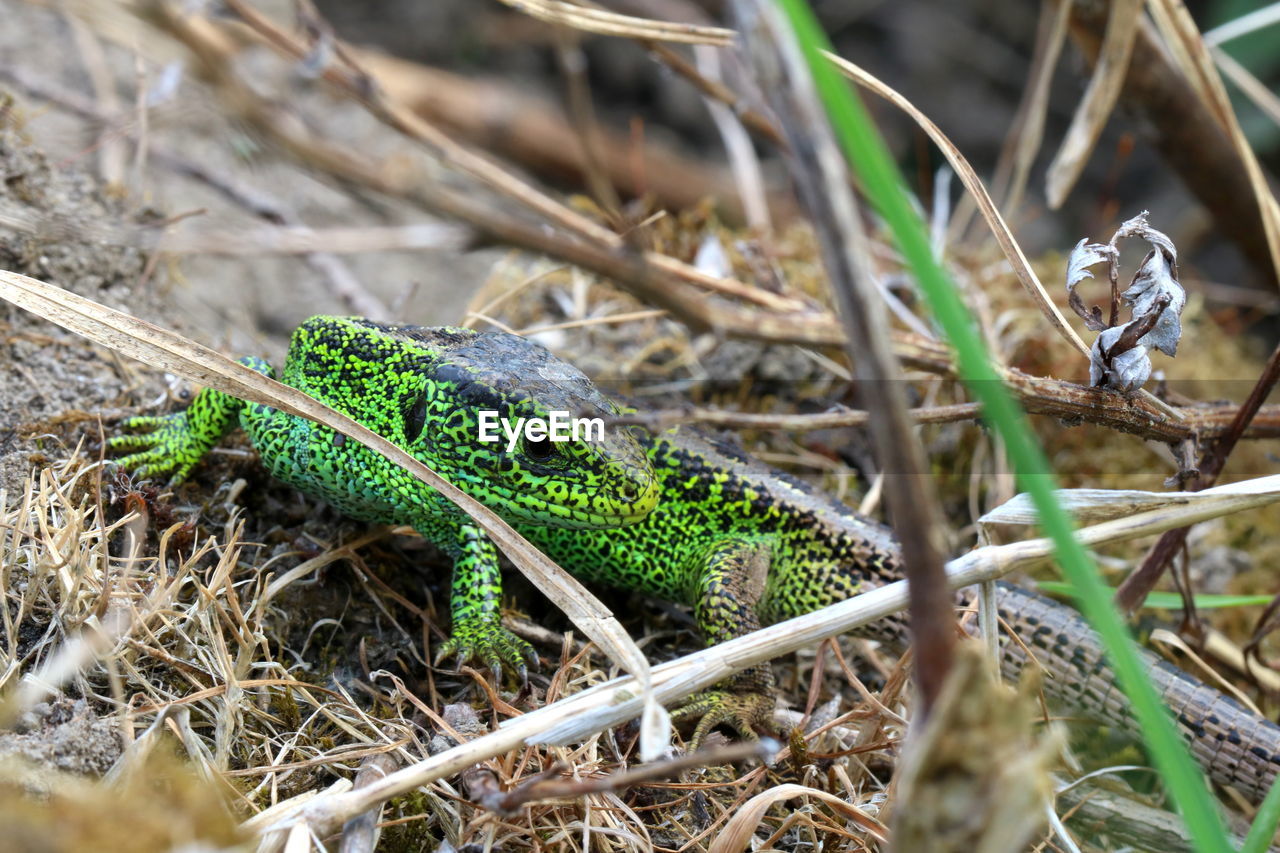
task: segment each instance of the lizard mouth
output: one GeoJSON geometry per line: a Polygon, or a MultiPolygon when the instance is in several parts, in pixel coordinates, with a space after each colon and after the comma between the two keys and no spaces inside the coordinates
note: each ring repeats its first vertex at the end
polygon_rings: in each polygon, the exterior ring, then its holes
{"type": "Polygon", "coordinates": [[[562,526],[578,528],[604,528],[629,525],[640,521],[645,518],[656,503],[656,499],[645,502],[630,502],[605,510],[595,507],[581,507],[550,503],[543,504],[541,508],[536,508],[527,516],[529,521],[546,523],[552,526],[562,526]]]}
{"type": "Polygon", "coordinates": [[[535,498],[527,488],[517,489],[489,484],[482,499],[500,514],[524,521],[555,527],[593,529],[626,526],[643,520],[656,506],[658,494],[656,484],[650,482],[616,495],[614,500],[606,502],[586,502],[581,505],[535,498]]]}

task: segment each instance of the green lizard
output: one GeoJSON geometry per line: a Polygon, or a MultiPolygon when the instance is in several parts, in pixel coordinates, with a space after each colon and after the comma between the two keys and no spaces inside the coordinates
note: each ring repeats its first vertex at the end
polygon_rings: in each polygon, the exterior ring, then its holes
{"type": "MultiPolygon", "coordinates": [[[[506,445],[479,441],[477,412],[489,409],[504,418],[545,418],[553,410],[584,411],[610,416],[620,413],[579,371],[522,337],[457,328],[387,327],[361,319],[317,316],[295,331],[281,379],[396,443],[472,496],[508,518],[578,528],[616,527],[636,522],[654,508],[658,495],[653,471],[633,429],[614,428],[598,442],[525,441],[508,454],[506,445]]],[[[111,438],[109,449],[137,451],[117,462],[142,477],[170,474],[170,482],[179,483],[228,430],[239,424],[248,434],[270,473],[361,521],[411,525],[455,560],[451,594],[452,634],[439,656],[481,661],[500,674],[503,667],[523,672],[525,660],[537,661],[532,647],[500,625],[501,588],[497,550],[481,529],[447,499],[372,450],[312,421],[206,388],[184,412],[162,417],[136,417],[124,427],[151,431],[111,438]]],[[[260,358],[245,358],[241,362],[270,377],[274,369],[260,358]]]]}
{"type": "MultiPolygon", "coordinates": [[[[496,333],[380,325],[356,319],[316,317],[303,324],[293,337],[283,379],[388,437],[508,519],[562,566],[582,578],[690,605],[709,644],[738,636],[760,625],[799,615],[901,577],[898,548],[890,531],[726,446],[681,429],[648,438],[617,430],[600,443],[562,443],[555,449],[525,446],[508,454],[503,445],[476,443],[477,411],[486,408],[543,416],[551,410],[617,412],[579,373],[520,337],[496,333]]],[[[410,524],[454,555],[453,634],[445,652],[518,669],[531,650],[496,624],[500,590],[495,549],[454,507],[377,455],[316,424],[205,389],[184,414],[133,419],[126,425],[153,431],[114,438],[112,448],[140,450],[119,463],[144,475],[171,474],[179,480],[239,417],[270,471],[305,491],[323,497],[356,518],[410,524]]],[[[1133,731],[1135,727],[1095,637],[1073,610],[1010,585],[999,586],[1000,615],[1023,642],[1003,644],[1005,667],[1016,673],[1029,650],[1047,671],[1046,694],[1097,719],[1133,731]]],[[[1214,779],[1259,800],[1280,768],[1280,728],[1148,654],[1148,669],[1200,761],[1214,779]]],[[[699,718],[695,740],[722,722],[749,736],[757,729],[772,729],[773,694],[770,670],[762,665],[693,700],[675,715],[699,718]]],[[[884,619],[867,634],[900,650],[908,641],[904,621],[884,619]]],[[[268,373],[269,366],[255,359],[246,363],[268,373]]]]}

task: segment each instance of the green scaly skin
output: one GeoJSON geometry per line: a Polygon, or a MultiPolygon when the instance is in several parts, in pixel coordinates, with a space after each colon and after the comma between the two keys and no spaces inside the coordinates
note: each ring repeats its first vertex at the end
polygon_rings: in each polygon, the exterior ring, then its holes
{"type": "MultiPolygon", "coordinates": [[[[579,373],[521,338],[462,330],[380,326],[366,321],[316,317],[295,332],[283,380],[338,409],[397,443],[513,522],[523,534],[578,577],[690,605],[708,643],[723,642],[766,624],[801,615],[902,577],[899,548],[888,530],[729,447],[680,429],[652,437],[612,432],[604,443],[561,445],[553,465],[533,459],[526,447],[509,457],[503,446],[476,443],[475,410],[494,407],[511,416],[551,410],[617,412],[579,373]]],[[[113,439],[115,449],[141,449],[120,463],[148,475],[184,476],[238,417],[273,474],[361,519],[412,525],[454,555],[453,640],[447,650],[513,667],[529,648],[498,627],[499,576],[494,546],[449,503],[378,455],[313,423],[205,390],[184,414],[132,421],[152,433],[113,439]]],[[[996,595],[1002,621],[1020,640],[1002,645],[1002,666],[1014,677],[1032,653],[1047,675],[1043,690],[1050,698],[1095,719],[1136,734],[1137,728],[1096,637],[1075,611],[1011,585],[1000,584],[996,595]]],[[[1280,728],[1145,651],[1147,670],[1195,754],[1213,779],[1259,801],[1280,770],[1280,728]]],[[[694,699],[675,715],[700,718],[694,741],[724,722],[747,736],[772,728],[773,690],[770,669],[761,665],[694,699]]],[[[893,616],[867,627],[863,633],[901,651],[909,640],[904,619],[893,616]]],[[[257,370],[271,372],[262,361],[246,361],[257,370]]]]}
{"type": "MultiPolygon", "coordinates": [[[[868,579],[886,577],[896,569],[897,546],[887,528],[853,514],[840,505],[722,443],[712,442],[690,431],[679,429],[648,439],[648,453],[657,475],[661,498],[656,509],[636,525],[623,530],[573,532],[518,526],[521,533],[565,568],[584,580],[617,586],[692,607],[701,632],[709,645],[742,636],[761,626],[808,613],[856,594],[868,579]]],[[[748,738],[773,729],[774,692],[770,666],[764,665],[743,671],[729,684],[698,697],[675,713],[675,717],[701,717],[692,739],[697,744],[714,725],[726,723],[748,738]]]]}
{"type": "MultiPolygon", "coordinates": [[[[554,409],[609,418],[620,413],[582,374],[535,344],[517,336],[460,329],[381,325],[361,319],[317,316],[298,327],[292,338],[282,381],[345,414],[398,445],[463,490],[510,520],[580,529],[613,528],[638,521],[656,505],[657,493],[653,472],[633,429],[610,429],[600,442],[540,442],[506,453],[506,441],[488,443],[478,440],[478,411],[493,410],[502,418],[547,418],[554,409]]],[[[205,388],[185,412],[162,417],[138,417],[124,427],[149,431],[110,439],[111,451],[134,450],[117,464],[144,477],[168,476],[176,484],[234,425],[244,428],[271,474],[326,501],[353,518],[378,523],[410,525],[452,557],[454,564],[451,598],[452,634],[439,656],[481,661],[499,674],[504,667],[524,675],[524,660],[537,661],[532,648],[500,625],[501,584],[497,551],[485,533],[444,497],[373,450],[309,420],[205,388]]],[[[273,369],[259,358],[241,362],[270,377],[273,369]]]]}

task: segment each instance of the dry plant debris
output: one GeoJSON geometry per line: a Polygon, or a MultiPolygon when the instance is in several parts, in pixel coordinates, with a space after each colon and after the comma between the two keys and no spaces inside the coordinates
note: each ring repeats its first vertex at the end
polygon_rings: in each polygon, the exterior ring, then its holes
{"type": "Polygon", "coordinates": [[[1091,330],[1100,332],[1090,351],[1090,380],[1092,385],[1131,394],[1141,389],[1150,377],[1152,366],[1148,351],[1153,348],[1174,357],[1182,334],[1180,318],[1186,303],[1186,293],[1178,279],[1175,247],[1169,238],[1149,225],[1146,211],[1120,225],[1107,244],[1091,243],[1083,238],[1071,252],[1067,266],[1067,289],[1071,306],[1091,330]],[[1094,278],[1088,268],[1103,262],[1107,264],[1111,292],[1110,313],[1106,322],[1098,305],[1087,310],[1076,288],[1086,278],[1094,278]],[[1119,241],[1137,235],[1153,246],[1141,263],[1130,284],[1123,292],[1119,290],[1119,241]],[[1131,319],[1123,324],[1119,322],[1121,299],[1131,307],[1131,319]]]}
{"type": "Polygon", "coordinates": [[[73,774],[12,760],[0,760],[0,851],[7,853],[75,853],[88,850],[155,851],[180,850],[228,851],[246,849],[245,836],[227,805],[225,797],[171,750],[163,748],[130,765],[130,772],[108,785],[73,774]]]}
{"type": "Polygon", "coordinates": [[[917,736],[907,742],[897,773],[898,796],[892,819],[896,850],[929,850],[938,853],[996,853],[1022,849],[1044,825],[1051,786],[1049,771],[1057,762],[1063,735],[1055,726],[1038,735],[1033,734],[1038,673],[1028,668],[1017,691],[998,682],[987,657],[976,642],[966,642],[957,649],[956,661],[937,704],[917,736]]]}
{"type": "MultiPolygon", "coordinates": [[[[107,778],[59,783],[60,796],[95,815],[114,809],[128,821],[158,820],[119,809],[118,797],[137,795],[119,781],[127,776],[145,785],[171,778],[147,757],[169,739],[181,744],[190,768],[169,799],[147,801],[198,820],[188,803],[198,799],[225,820],[225,798],[241,816],[260,811],[257,827],[288,797],[307,797],[384,755],[406,764],[485,733],[471,706],[448,706],[431,685],[409,687],[399,676],[368,666],[401,668],[386,652],[412,637],[406,603],[373,575],[352,546],[310,556],[246,541],[246,522],[220,503],[198,511],[196,528],[173,518],[173,497],[116,485],[117,502],[100,507],[92,499],[97,467],[74,460],[33,480],[0,514],[0,582],[16,595],[2,611],[6,682],[33,671],[4,706],[22,731],[0,741],[0,750],[107,778]],[[356,565],[367,601],[332,608],[329,594],[307,580],[344,558],[356,565]],[[343,674],[316,634],[349,633],[359,641],[361,672],[343,674]],[[60,699],[42,705],[61,672],[66,693],[87,697],[77,704],[60,699]],[[63,652],[91,641],[93,654],[66,671],[63,652]],[[109,637],[98,625],[123,625],[109,637]],[[129,552],[138,543],[153,557],[129,552]],[[323,685],[311,675],[332,671],[323,685]]],[[[610,779],[633,761],[634,730],[589,737],[572,748],[529,748],[485,764],[492,786],[461,793],[446,779],[396,799],[380,810],[385,850],[445,837],[461,846],[485,838],[520,848],[616,833],[633,840],[630,849],[678,849],[689,843],[688,819],[710,831],[736,812],[732,803],[771,779],[814,781],[809,767],[757,768],[741,778],[696,770],[677,782],[651,784],[647,775],[610,779]],[[531,798],[511,819],[489,814],[489,805],[531,798]],[[569,767],[572,777],[543,792],[543,781],[563,773],[569,767]]],[[[562,655],[560,668],[526,696],[477,693],[479,705],[509,716],[600,683],[606,675],[587,652],[562,655]]],[[[26,811],[31,770],[6,763],[0,790],[0,811],[7,815],[26,811]]],[[[814,756],[840,749],[815,731],[807,747],[814,756]]],[[[219,850],[232,842],[212,831],[195,835],[219,850]]],[[[21,826],[48,820],[34,805],[21,826]]],[[[422,648],[406,664],[416,670],[429,658],[422,648]]],[[[113,832],[99,816],[102,839],[113,832]]]]}

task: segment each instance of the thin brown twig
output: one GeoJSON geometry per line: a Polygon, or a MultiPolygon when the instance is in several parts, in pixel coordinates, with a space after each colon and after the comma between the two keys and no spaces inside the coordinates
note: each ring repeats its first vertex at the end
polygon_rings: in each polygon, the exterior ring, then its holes
{"type": "MultiPolygon", "coordinates": [[[[1241,406],[1221,437],[1205,452],[1199,466],[1199,473],[1187,488],[1191,491],[1199,491],[1214,485],[1232,451],[1261,408],[1263,403],[1280,377],[1280,344],[1273,351],[1249,396],[1241,406]]],[[[1190,527],[1182,527],[1165,532],[1147,554],[1141,565],[1122,582],[1116,593],[1116,604],[1125,612],[1130,612],[1140,605],[1164,573],[1171,559],[1185,544],[1190,527]]]]}
{"type": "MultiPolygon", "coordinates": [[[[784,136],[771,119],[750,106],[737,93],[720,81],[708,77],[675,49],[664,43],[650,39],[634,37],[632,38],[676,74],[682,77],[703,95],[729,107],[744,125],[772,144],[784,149],[787,144],[784,136]]],[[[662,10],[669,17],[680,17],[693,24],[711,24],[711,19],[703,9],[686,0],[677,0],[679,15],[672,15],[673,8],[662,10]]],[[[590,0],[583,0],[583,4],[596,8],[602,8],[590,0]]],[[[662,14],[652,10],[646,10],[647,13],[662,14]]]]}
{"type": "MultiPolygon", "coordinates": [[[[681,423],[693,423],[732,429],[771,429],[795,431],[807,431],[846,427],[860,427],[869,424],[871,414],[864,410],[847,410],[806,414],[756,413],[702,409],[668,409],[664,410],[650,410],[623,415],[613,419],[614,423],[643,425],[659,431],[681,423]]],[[[915,424],[936,424],[978,419],[982,414],[978,403],[960,403],[952,405],[910,409],[908,413],[915,424]]]]}
{"type": "Polygon", "coordinates": [[[881,468],[891,474],[884,488],[895,526],[901,533],[901,564],[909,581],[910,625],[916,653],[916,672],[923,718],[941,693],[955,655],[954,606],[945,586],[943,518],[918,435],[911,428],[901,366],[892,349],[885,306],[876,287],[874,267],[869,256],[869,242],[850,185],[850,177],[796,39],[780,10],[762,0],[737,0],[732,4],[749,62],[790,142],[789,168],[817,235],[828,279],[840,305],[839,315],[846,329],[845,344],[873,414],[869,422],[872,445],[881,468]]]}
{"type": "Polygon", "coordinates": [[[580,34],[561,28],[555,50],[562,77],[566,84],[569,117],[576,134],[584,167],[583,173],[588,188],[616,229],[625,229],[628,225],[622,211],[622,201],[603,166],[601,129],[594,109],[590,84],[587,74],[587,58],[579,42],[580,34]]]}
{"type": "Polygon", "coordinates": [[[743,124],[763,139],[783,149],[787,148],[785,138],[768,118],[748,105],[727,86],[700,73],[696,67],[673,49],[660,43],[642,41],[645,47],[671,70],[688,81],[702,94],[728,106],[743,124]]]}
{"type": "Polygon", "coordinates": [[[556,24],[598,34],[643,39],[649,38],[688,44],[706,44],[725,48],[733,43],[734,32],[723,28],[627,16],[589,4],[566,3],[561,0],[499,0],[507,5],[533,17],[556,24]]]}
{"type": "MultiPolygon", "coordinates": [[[[1033,376],[1014,369],[1004,370],[1004,382],[1018,397],[1023,408],[1029,413],[1053,416],[1068,423],[1091,423],[1156,441],[1173,442],[1196,438],[1204,440],[1220,437],[1227,429],[1236,411],[1235,405],[1212,404],[1178,407],[1182,420],[1173,420],[1161,409],[1145,398],[1131,397],[1062,380],[1033,376]]],[[[1280,405],[1260,408],[1259,415],[1246,430],[1244,438],[1280,437],[1280,405]]]]}
{"type": "Polygon", "coordinates": [[[779,744],[768,739],[760,741],[741,742],[700,750],[694,753],[665,761],[650,763],[628,771],[587,779],[559,779],[554,776],[566,769],[561,765],[556,765],[504,792],[496,789],[488,790],[475,797],[477,804],[500,815],[509,816],[517,813],[528,803],[537,800],[558,799],[621,790],[655,780],[672,777],[686,770],[699,767],[729,764],[752,758],[766,759],[778,750],[779,744]]]}
{"type": "MultiPolygon", "coordinates": [[[[357,63],[354,53],[334,36],[330,40],[334,55],[342,63],[328,62],[319,75],[323,80],[354,99],[376,118],[402,135],[423,145],[442,162],[468,175],[572,232],[597,241],[610,242],[616,235],[515,176],[496,163],[479,155],[457,142],[433,124],[388,99],[374,78],[357,63]]],[[[298,61],[306,61],[312,53],[313,47],[288,34],[265,15],[243,0],[227,0],[227,6],[257,35],[277,50],[298,61]]],[[[328,31],[317,12],[308,5],[302,8],[306,23],[314,31],[328,31]]],[[[213,48],[213,42],[203,33],[197,33],[213,48]]]]}

